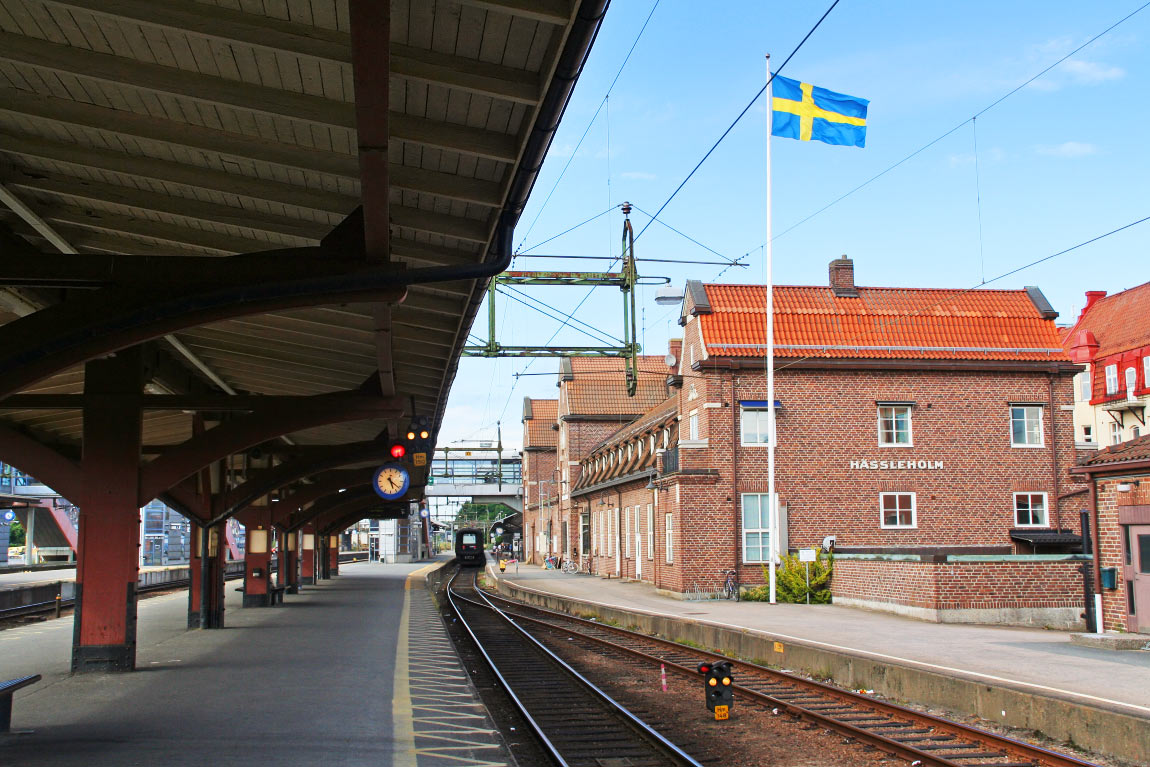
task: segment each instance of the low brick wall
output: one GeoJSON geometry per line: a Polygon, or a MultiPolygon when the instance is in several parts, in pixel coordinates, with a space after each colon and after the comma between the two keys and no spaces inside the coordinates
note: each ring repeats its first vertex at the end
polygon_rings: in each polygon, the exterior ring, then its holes
{"type": "Polygon", "coordinates": [[[1084,626],[1081,615],[1083,608],[1082,581],[1079,566],[1090,558],[1077,555],[952,555],[944,556],[840,554],[836,556],[831,587],[834,603],[885,611],[936,622],[953,623],[980,623],[1078,629],[1084,626]]]}

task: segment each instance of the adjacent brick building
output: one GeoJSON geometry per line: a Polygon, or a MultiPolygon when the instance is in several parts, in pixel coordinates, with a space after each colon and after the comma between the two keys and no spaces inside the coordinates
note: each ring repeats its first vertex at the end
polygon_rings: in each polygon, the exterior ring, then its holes
{"type": "MultiPolygon", "coordinates": [[[[1076,459],[1072,418],[1074,365],[1063,350],[1053,311],[1038,289],[971,291],[856,287],[852,262],[845,257],[831,262],[829,287],[783,286],[775,287],[778,549],[784,551],[835,543],[835,601],[939,620],[1074,625],[1081,615],[1080,540],[1075,502],[1084,487],[1068,473],[1076,459]]],[[[743,585],[761,583],[771,547],[768,530],[765,287],[751,285],[708,285],[689,281],[681,315],[682,346],[660,365],[671,395],[590,449],[571,478],[572,498],[588,530],[579,552],[600,574],[642,578],[673,594],[718,588],[726,569],[735,568],[743,585]]]]}
{"type": "Polygon", "coordinates": [[[1090,507],[1097,552],[1094,582],[1096,593],[1102,594],[1103,628],[1108,631],[1123,631],[1150,634],[1150,434],[1099,451],[1075,469],[1075,473],[1089,478],[1091,484],[1090,507]]]}
{"type": "Polygon", "coordinates": [[[557,400],[525,398],[523,408],[523,439],[522,472],[524,508],[523,518],[524,556],[526,561],[540,563],[550,552],[552,531],[561,529],[558,518],[558,485],[556,448],[558,439],[557,400]]]}
{"type": "Polygon", "coordinates": [[[1075,432],[1080,449],[1112,446],[1148,434],[1146,420],[1150,397],[1150,282],[1136,287],[1108,297],[1104,291],[1087,291],[1085,307],[1074,325],[1064,333],[1064,345],[1072,360],[1086,367],[1075,379],[1075,432]]]}

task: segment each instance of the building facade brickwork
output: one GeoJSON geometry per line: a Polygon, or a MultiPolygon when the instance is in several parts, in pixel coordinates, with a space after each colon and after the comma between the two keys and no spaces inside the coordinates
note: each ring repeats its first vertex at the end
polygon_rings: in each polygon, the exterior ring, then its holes
{"type": "MultiPolygon", "coordinates": [[[[1035,288],[959,297],[958,292],[855,288],[849,258],[832,263],[833,288],[784,288],[792,316],[776,325],[776,344],[794,349],[776,362],[778,546],[782,552],[832,543],[842,558],[833,593],[845,602],[882,607],[934,619],[1072,625],[1082,611],[1081,587],[1078,514],[1085,485],[1069,472],[1078,458],[1073,425],[1073,377],[1078,371],[1061,348],[1053,312],[1035,288]],[[865,345],[843,344],[837,329],[875,321],[858,332],[865,345]],[[915,323],[899,331],[894,344],[880,344],[882,324],[915,323]],[[840,318],[835,321],[802,320],[820,311],[840,318]]],[[[710,286],[689,282],[682,313],[683,337],[662,369],[673,396],[592,448],[586,443],[605,435],[597,430],[566,454],[573,493],[572,531],[579,516],[587,531],[582,561],[598,574],[646,580],[671,594],[718,590],[728,569],[736,569],[741,585],[762,584],[770,549],[766,424],[767,396],[763,334],[762,286],[710,286]]]]}

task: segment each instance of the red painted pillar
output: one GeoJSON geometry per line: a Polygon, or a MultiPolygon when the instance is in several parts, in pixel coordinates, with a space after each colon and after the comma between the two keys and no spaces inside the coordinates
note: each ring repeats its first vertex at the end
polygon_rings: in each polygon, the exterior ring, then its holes
{"type": "Polygon", "coordinates": [[[300,579],[299,546],[299,531],[286,533],[286,556],[287,594],[299,594],[300,579]]]}
{"type": "Polygon", "coordinates": [[[270,571],[272,542],[271,515],[270,508],[252,508],[243,517],[246,529],[244,593],[243,607],[267,606],[271,575],[270,571]]]}
{"type": "Polygon", "coordinates": [[[195,572],[192,582],[196,621],[189,614],[189,626],[207,629],[223,628],[225,624],[224,578],[227,548],[224,544],[221,526],[216,525],[206,529],[200,526],[196,530],[195,558],[194,562],[195,572]],[[203,556],[206,538],[206,562],[203,556]]]}
{"type": "Polygon", "coordinates": [[[313,584],[317,581],[316,554],[316,534],[315,525],[308,523],[299,532],[301,557],[300,583],[304,585],[313,584]]]}
{"type": "Polygon", "coordinates": [[[189,563],[189,591],[187,625],[189,629],[199,628],[201,620],[200,611],[200,604],[202,592],[201,536],[202,532],[200,525],[193,523],[190,526],[191,541],[189,563]]]}
{"type": "Polygon", "coordinates": [[[130,671],[134,668],[136,649],[136,591],[138,583],[139,541],[139,511],[137,495],[142,417],[139,398],[143,387],[143,367],[138,346],[85,364],[82,465],[84,495],[80,500],[72,672],[130,671]]]}
{"type": "Polygon", "coordinates": [[[329,537],[330,544],[329,549],[329,569],[332,576],[339,575],[339,555],[340,533],[335,533],[329,537]]]}

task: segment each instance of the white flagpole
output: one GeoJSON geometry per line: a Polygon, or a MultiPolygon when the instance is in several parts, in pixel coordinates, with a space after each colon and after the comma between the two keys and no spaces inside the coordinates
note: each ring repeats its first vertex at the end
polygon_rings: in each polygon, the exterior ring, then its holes
{"type": "Polygon", "coordinates": [[[776,604],[776,558],[778,531],[778,522],[775,481],[775,445],[776,441],[775,418],[774,363],[773,272],[771,157],[771,138],[773,127],[773,101],[770,83],[770,53],[766,57],[768,85],[767,92],[767,121],[766,162],[767,175],[766,198],[766,246],[765,250],[766,286],[766,316],[768,440],[768,494],[769,516],[769,603],[776,604]]]}

